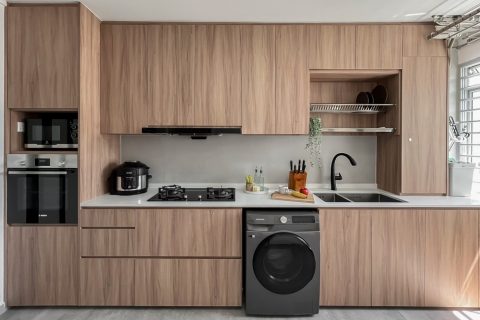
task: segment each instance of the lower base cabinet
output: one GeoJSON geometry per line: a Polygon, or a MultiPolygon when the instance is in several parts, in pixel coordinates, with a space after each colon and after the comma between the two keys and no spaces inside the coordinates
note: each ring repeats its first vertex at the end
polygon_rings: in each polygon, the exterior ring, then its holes
{"type": "Polygon", "coordinates": [[[73,306],[78,304],[78,269],[79,253],[77,241],[78,235],[78,230],[76,226],[6,226],[6,240],[7,244],[6,251],[6,302],[9,307],[20,306],[73,306]]]}
{"type": "Polygon", "coordinates": [[[85,306],[134,306],[134,283],[135,259],[129,258],[82,258],[80,262],[80,305],[85,306]]]}
{"type": "Polygon", "coordinates": [[[227,307],[241,306],[242,302],[241,289],[242,282],[241,259],[136,259],[135,264],[135,306],[164,306],[227,307]]]}

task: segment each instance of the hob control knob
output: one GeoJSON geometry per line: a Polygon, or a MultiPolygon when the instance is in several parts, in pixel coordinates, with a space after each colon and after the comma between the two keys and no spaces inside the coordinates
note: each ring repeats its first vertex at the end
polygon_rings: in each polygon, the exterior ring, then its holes
{"type": "Polygon", "coordinates": [[[280,218],[280,222],[283,224],[287,223],[288,221],[287,217],[283,216],[281,217],[280,218]]]}

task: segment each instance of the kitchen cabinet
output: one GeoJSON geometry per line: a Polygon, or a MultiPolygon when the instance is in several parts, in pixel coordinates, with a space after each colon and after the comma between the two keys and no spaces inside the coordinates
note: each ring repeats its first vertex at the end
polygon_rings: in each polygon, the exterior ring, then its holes
{"type": "Polygon", "coordinates": [[[355,69],[355,41],[356,29],[355,25],[343,25],[338,24],[334,25],[308,25],[308,69],[355,69]]]}
{"type": "Polygon", "coordinates": [[[6,92],[8,108],[33,109],[73,109],[79,107],[79,41],[79,5],[63,5],[59,6],[43,5],[7,5],[6,9],[6,92]]]}
{"type": "Polygon", "coordinates": [[[136,231],[137,255],[142,256],[171,257],[234,257],[239,258],[243,255],[241,251],[242,225],[242,214],[240,209],[153,209],[138,211],[136,231]]]}
{"type": "Polygon", "coordinates": [[[447,106],[446,101],[447,93],[447,57],[406,57],[403,64],[402,83],[402,118],[401,177],[401,189],[403,194],[446,194],[447,190],[447,106]]]}
{"type": "Polygon", "coordinates": [[[435,31],[434,24],[421,24],[417,25],[413,24],[406,24],[402,26],[403,30],[403,57],[412,56],[424,56],[426,57],[441,56],[445,57],[447,54],[446,42],[442,40],[428,40],[426,36],[435,31]]]}
{"type": "Polygon", "coordinates": [[[195,125],[194,86],[194,80],[195,29],[195,25],[173,25],[164,24],[160,25],[147,25],[147,41],[148,81],[149,92],[148,101],[148,107],[149,115],[145,125],[182,126],[191,126],[195,125]]]}
{"type": "Polygon", "coordinates": [[[425,210],[406,209],[404,210],[373,210],[372,215],[372,276],[372,306],[387,306],[420,307],[424,305],[425,240],[425,210]]]}
{"type": "Polygon", "coordinates": [[[78,262],[79,258],[77,243],[77,226],[6,226],[6,233],[6,302],[9,307],[20,306],[72,306],[77,304],[79,284],[78,262]]]}
{"type": "Polygon", "coordinates": [[[165,306],[214,307],[240,307],[242,303],[242,259],[138,259],[135,263],[135,306],[165,306]]]}
{"type": "Polygon", "coordinates": [[[479,277],[478,254],[480,250],[478,232],[479,225],[478,210],[459,210],[427,210],[426,217],[425,298],[425,305],[429,307],[479,307],[479,277]]]}
{"type": "Polygon", "coordinates": [[[102,133],[129,134],[141,133],[141,128],[147,124],[149,112],[149,95],[148,78],[150,66],[148,64],[146,48],[147,32],[147,26],[128,24],[124,25],[116,24],[101,24],[101,31],[101,123],[102,133]]]}
{"type": "Polygon", "coordinates": [[[194,76],[195,126],[241,127],[241,75],[240,54],[241,50],[240,39],[240,26],[236,25],[195,25],[195,50],[194,63],[195,67],[194,76]]]}
{"type": "Polygon", "coordinates": [[[133,306],[135,295],[134,277],[135,265],[135,260],[127,258],[80,258],[80,306],[133,306]]]}
{"type": "Polygon", "coordinates": [[[392,25],[383,24],[379,25],[356,25],[356,69],[402,69],[402,35],[403,31],[401,25],[392,25]]]}
{"type": "Polygon", "coordinates": [[[275,46],[276,62],[275,76],[276,100],[275,127],[276,134],[308,134],[309,126],[309,89],[310,83],[307,59],[307,46],[308,38],[306,25],[278,25],[275,30],[276,34],[275,46]]]}
{"type": "Polygon", "coordinates": [[[319,211],[320,217],[320,244],[321,248],[320,271],[320,306],[371,306],[371,280],[372,276],[371,259],[371,214],[369,209],[323,209],[319,211]]]}
{"type": "Polygon", "coordinates": [[[276,112],[275,89],[275,31],[276,27],[272,25],[246,25],[241,27],[241,56],[242,78],[241,97],[242,105],[242,134],[275,134],[275,116],[276,112]]]}

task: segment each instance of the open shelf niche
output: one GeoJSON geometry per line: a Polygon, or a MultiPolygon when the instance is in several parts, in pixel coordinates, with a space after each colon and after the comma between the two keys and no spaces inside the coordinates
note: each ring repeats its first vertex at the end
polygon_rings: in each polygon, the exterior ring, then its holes
{"type": "Polygon", "coordinates": [[[310,104],[311,115],[320,117],[322,121],[322,131],[326,134],[393,134],[399,135],[401,75],[399,70],[310,70],[310,104]],[[371,92],[379,83],[388,89],[388,98],[386,103],[380,104],[355,104],[358,93],[363,92],[371,92]]]}

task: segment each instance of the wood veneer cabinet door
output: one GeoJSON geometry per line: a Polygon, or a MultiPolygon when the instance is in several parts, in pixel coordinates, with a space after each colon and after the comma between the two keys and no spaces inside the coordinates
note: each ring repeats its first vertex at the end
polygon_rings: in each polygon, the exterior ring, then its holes
{"type": "Polygon", "coordinates": [[[356,69],[402,69],[402,25],[390,25],[382,24],[380,25],[356,25],[356,69]]]}
{"type": "Polygon", "coordinates": [[[6,231],[7,250],[6,279],[7,284],[6,293],[8,306],[72,306],[77,304],[78,291],[79,285],[78,262],[79,258],[77,241],[78,237],[77,227],[62,226],[58,227],[48,226],[7,226],[6,231]]]}
{"type": "Polygon", "coordinates": [[[134,280],[135,260],[126,258],[82,258],[80,261],[80,305],[87,306],[134,306],[135,289],[134,280]]]}
{"type": "Polygon", "coordinates": [[[406,24],[402,26],[403,30],[403,57],[410,56],[447,56],[447,52],[446,45],[445,41],[441,40],[428,40],[426,36],[435,31],[434,25],[426,24],[415,25],[410,24],[406,24]]]}
{"type": "Polygon", "coordinates": [[[136,242],[137,246],[137,255],[142,256],[175,257],[241,257],[242,221],[242,214],[240,209],[151,209],[137,212],[136,242]]]}
{"type": "Polygon", "coordinates": [[[146,124],[152,125],[173,126],[193,126],[195,117],[193,96],[194,84],[194,72],[195,26],[191,25],[150,25],[146,26],[147,30],[147,52],[149,79],[148,83],[149,89],[149,116],[146,124]]]}
{"type": "Polygon", "coordinates": [[[242,78],[242,134],[275,134],[275,114],[276,110],[275,103],[275,26],[271,25],[246,25],[241,27],[241,56],[242,78]]]}
{"type": "Polygon", "coordinates": [[[308,65],[309,69],[355,69],[355,57],[356,47],[355,49],[356,27],[353,25],[308,25],[308,65]]]}
{"type": "Polygon", "coordinates": [[[79,6],[66,5],[52,6],[6,6],[6,72],[7,104],[9,108],[78,108],[79,104],[79,6]]]}
{"type": "Polygon", "coordinates": [[[149,97],[148,92],[148,67],[146,50],[147,38],[146,25],[137,25],[127,24],[123,25],[101,24],[101,125],[103,133],[122,134],[136,134],[141,133],[141,129],[147,123],[149,97]]]}
{"type": "Polygon", "coordinates": [[[195,126],[219,126],[223,127],[234,126],[241,127],[241,75],[240,54],[241,50],[240,39],[240,26],[236,25],[195,25],[195,63],[194,80],[195,126]]]}
{"type": "Polygon", "coordinates": [[[408,57],[404,58],[402,78],[402,167],[401,182],[402,193],[409,194],[445,194],[447,190],[447,106],[446,98],[447,86],[447,57],[408,57]]]}
{"type": "Polygon", "coordinates": [[[424,281],[425,259],[425,210],[407,209],[403,210],[376,210],[372,212],[372,306],[389,306],[420,307],[424,305],[424,281]]]}
{"type": "Polygon", "coordinates": [[[320,216],[321,257],[320,264],[320,306],[371,306],[371,217],[370,210],[340,209],[319,210],[320,216]]]}
{"type": "Polygon", "coordinates": [[[431,307],[478,307],[479,301],[479,267],[478,263],[479,245],[478,231],[479,221],[477,210],[459,210],[427,210],[426,217],[426,234],[425,305],[431,307]]]}
{"type": "Polygon", "coordinates": [[[307,44],[308,38],[306,25],[277,25],[276,30],[276,116],[275,122],[276,130],[276,134],[307,134],[309,127],[309,92],[310,82],[308,70],[307,55],[307,44]]]}
{"type": "Polygon", "coordinates": [[[135,306],[178,306],[227,307],[242,306],[242,259],[136,259],[135,264],[135,306]]]}

